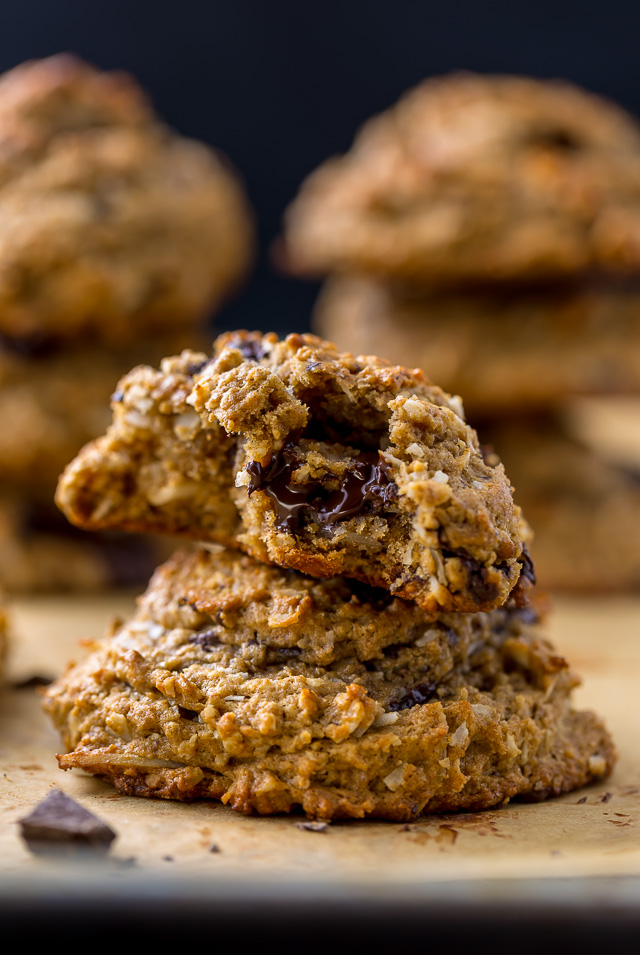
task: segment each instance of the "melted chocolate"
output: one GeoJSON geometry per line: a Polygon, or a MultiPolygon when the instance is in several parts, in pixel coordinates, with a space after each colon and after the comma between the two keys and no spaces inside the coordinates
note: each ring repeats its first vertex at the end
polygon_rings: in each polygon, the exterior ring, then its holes
{"type": "Polygon", "coordinates": [[[294,484],[291,478],[300,465],[293,448],[287,448],[273,456],[268,465],[263,466],[258,462],[249,463],[246,469],[252,478],[247,491],[249,496],[258,490],[264,491],[275,504],[277,525],[293,533],[300,530],[305,520],[328,526],[363,513],[379,513],[385,505],[397,497],[397,487],[389,475],[387,466],[376,452],[362,452],[350,465],[336,490],[328,491],[319,483],[304,485],[294,484]]]}
{"type": "Polygon", "coordinates": [[[420,683],[407,692],[398,700],[389,704],[388,711],[399,711],[411,708],[414,706],[426,703],[433,695],[437,687],[437,683],[420,683]]]}

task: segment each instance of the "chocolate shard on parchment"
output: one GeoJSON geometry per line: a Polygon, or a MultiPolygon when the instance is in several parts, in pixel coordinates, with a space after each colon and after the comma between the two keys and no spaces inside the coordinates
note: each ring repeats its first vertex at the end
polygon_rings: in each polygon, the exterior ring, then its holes
{"type": "Polygon", "coordinates": [[[72,848],[97,850],[106,852],[117,835],[109,826],[58,788],[53,790],[34,808],[30,814],[18,820],[23,838],[31,850],[36,853],[43,853],[72,848]]]}

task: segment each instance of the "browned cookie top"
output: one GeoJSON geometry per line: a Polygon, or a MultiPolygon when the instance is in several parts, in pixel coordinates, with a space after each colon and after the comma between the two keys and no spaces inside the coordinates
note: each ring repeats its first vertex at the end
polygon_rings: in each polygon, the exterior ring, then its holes
{"type": "Polygon", "coordinates": [[[82,527],[111,527],[179,533],[201,540],[241,547],[259,559],[320,577],[344,575],[416,601],[426,610],[482,610],[502,605],[517,586],[524,586],[531,575],[525,544],[529,534],[502,466],[484,462],[475,432],[464,421],[461,402],[430,383],[420,372],[392,365],[376,357],[351,355],[312,335],[292,335],[280,342],[274,334],[235,332],[219,337],[211,356],[191,352],[163,362],[160,373],[141,366],[122,381],[114,407],[114,423],[104,437],[86,447],[60,478],[57,501],[69,518],[82,527]]]}
{"type": "Polygon", "coordinates": [[[637,270],[640,263],[640,134],[634,120],[617,106],[567,83],[517,77],[458,74],[427,80],[401,98],[397,105],[366,123],[345,156],[330,159],[308,178],[287,214],[284,257],[291,271],[318,276],[332,270],[374,272],[426,284],[558,276],[593,268],[624,272],[637,270]]]}
{"type": "Polygon", "coordinates": [[[0,333],[20,339],[36,336],[64,338],[88,331],[101,340],[118,341],[134,338],[153,328],[200,320],[226,295],[246,271],[252,242],[252,225],[243,191],[224,160],[205,145],[176,136],[159,121],[134,80],[122,73],[102,73],[72,56],[63,55],[23,64],[0,78],[0,333]]]}
{"type": "Polygon", "coordinates": [[[61,769],[79,768],[111,780],[124,793],[177,799],[216,798],[243,812],[287,812],[299,806],[309,815],[325,819],[370,816],[406,820],[420,813],[494,807],[513,797],[539,798],[565,791],[609,773],[615,759],[614,747],[600,720],[591,713],[572,710],[570,696],[577,679],[541,633],[531,608],[504,607],[487,614],[450,614],[433,617],[396,598],[378,607],[376,596],[343,580],[315,581],[292,572],[257,565],[251,558],[202,552],[195,555],[177,554],[157,573],[133,618],[114,629],[83,663],[70,667],[45,693],[44,706],[62,737],[65,753],[58,756],[61,769]]]}

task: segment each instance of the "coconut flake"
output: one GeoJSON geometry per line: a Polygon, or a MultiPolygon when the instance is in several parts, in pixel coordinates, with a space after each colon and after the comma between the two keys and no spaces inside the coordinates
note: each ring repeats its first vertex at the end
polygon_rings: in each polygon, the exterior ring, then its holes
{"type": "Polygon", "coordinates": [[[390,791],[394,792],[401,786],[404,781],[405,772],[408,764],[406,763],[402,763],[397,767],[383,779],[383,782],[390,791]]]}
{"type": "Polygon", "coordinates": [[[469,740],[469,731],[465,722],[463,721],[452,735],[449,741],[450,745],[456,747],[463,745],[469,740]]]}
{"type": "Polygon", "coordinates": [[[390,712],[386,712],[379,715],[374,721],[373,726],[377,728],[395,723],[399,718],[399,714],[394,711],[390,712]]]}

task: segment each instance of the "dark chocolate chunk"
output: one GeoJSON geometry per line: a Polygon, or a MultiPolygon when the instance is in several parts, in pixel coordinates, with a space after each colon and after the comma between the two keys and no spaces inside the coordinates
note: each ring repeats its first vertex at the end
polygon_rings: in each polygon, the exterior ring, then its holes
{"type": "Polygon", "coordinates": [[[422,683],[417,685],[403,695],[400,699],[389,704],[388,711],[401,711],[419,705],[426,703],[433,695],[437,687],[437,683],[422,683]]]}
{"type": "Polygon", "coordinates": [[[379,513],[385,505],[397,498],[397,487],[390,477],[387,466],[376,452],[362,452],[348,467],[337,489],[329,491],[317,482],[306,485],[293,483],[292,476],[300,465],[295,450],[289,447],[274,455],[265,467],[258,462],[250,462],[246,469],[251,478],[248,488],[248,496],[259,490],[263,491],[269,496],[275,505],[277,525],[294,533],[300,530],[306,519],[327,526],[363,513],[379,513]]]}
{"type": "Polygon", "coordinates": [[[209,851],[211,853],[216,854],[221,852],[221,851],[220,847],[216,844],[215,843],[210,846],[209,851]]]}
{"type": "Polygon", "coordinates": [[[53,789],[34,809],[28,816],[18,820],[23,838],[33,853],[44,853],[72,848],[106,852],[116,836],[115,832],[97,817],[59,789],[53,789]]]}

